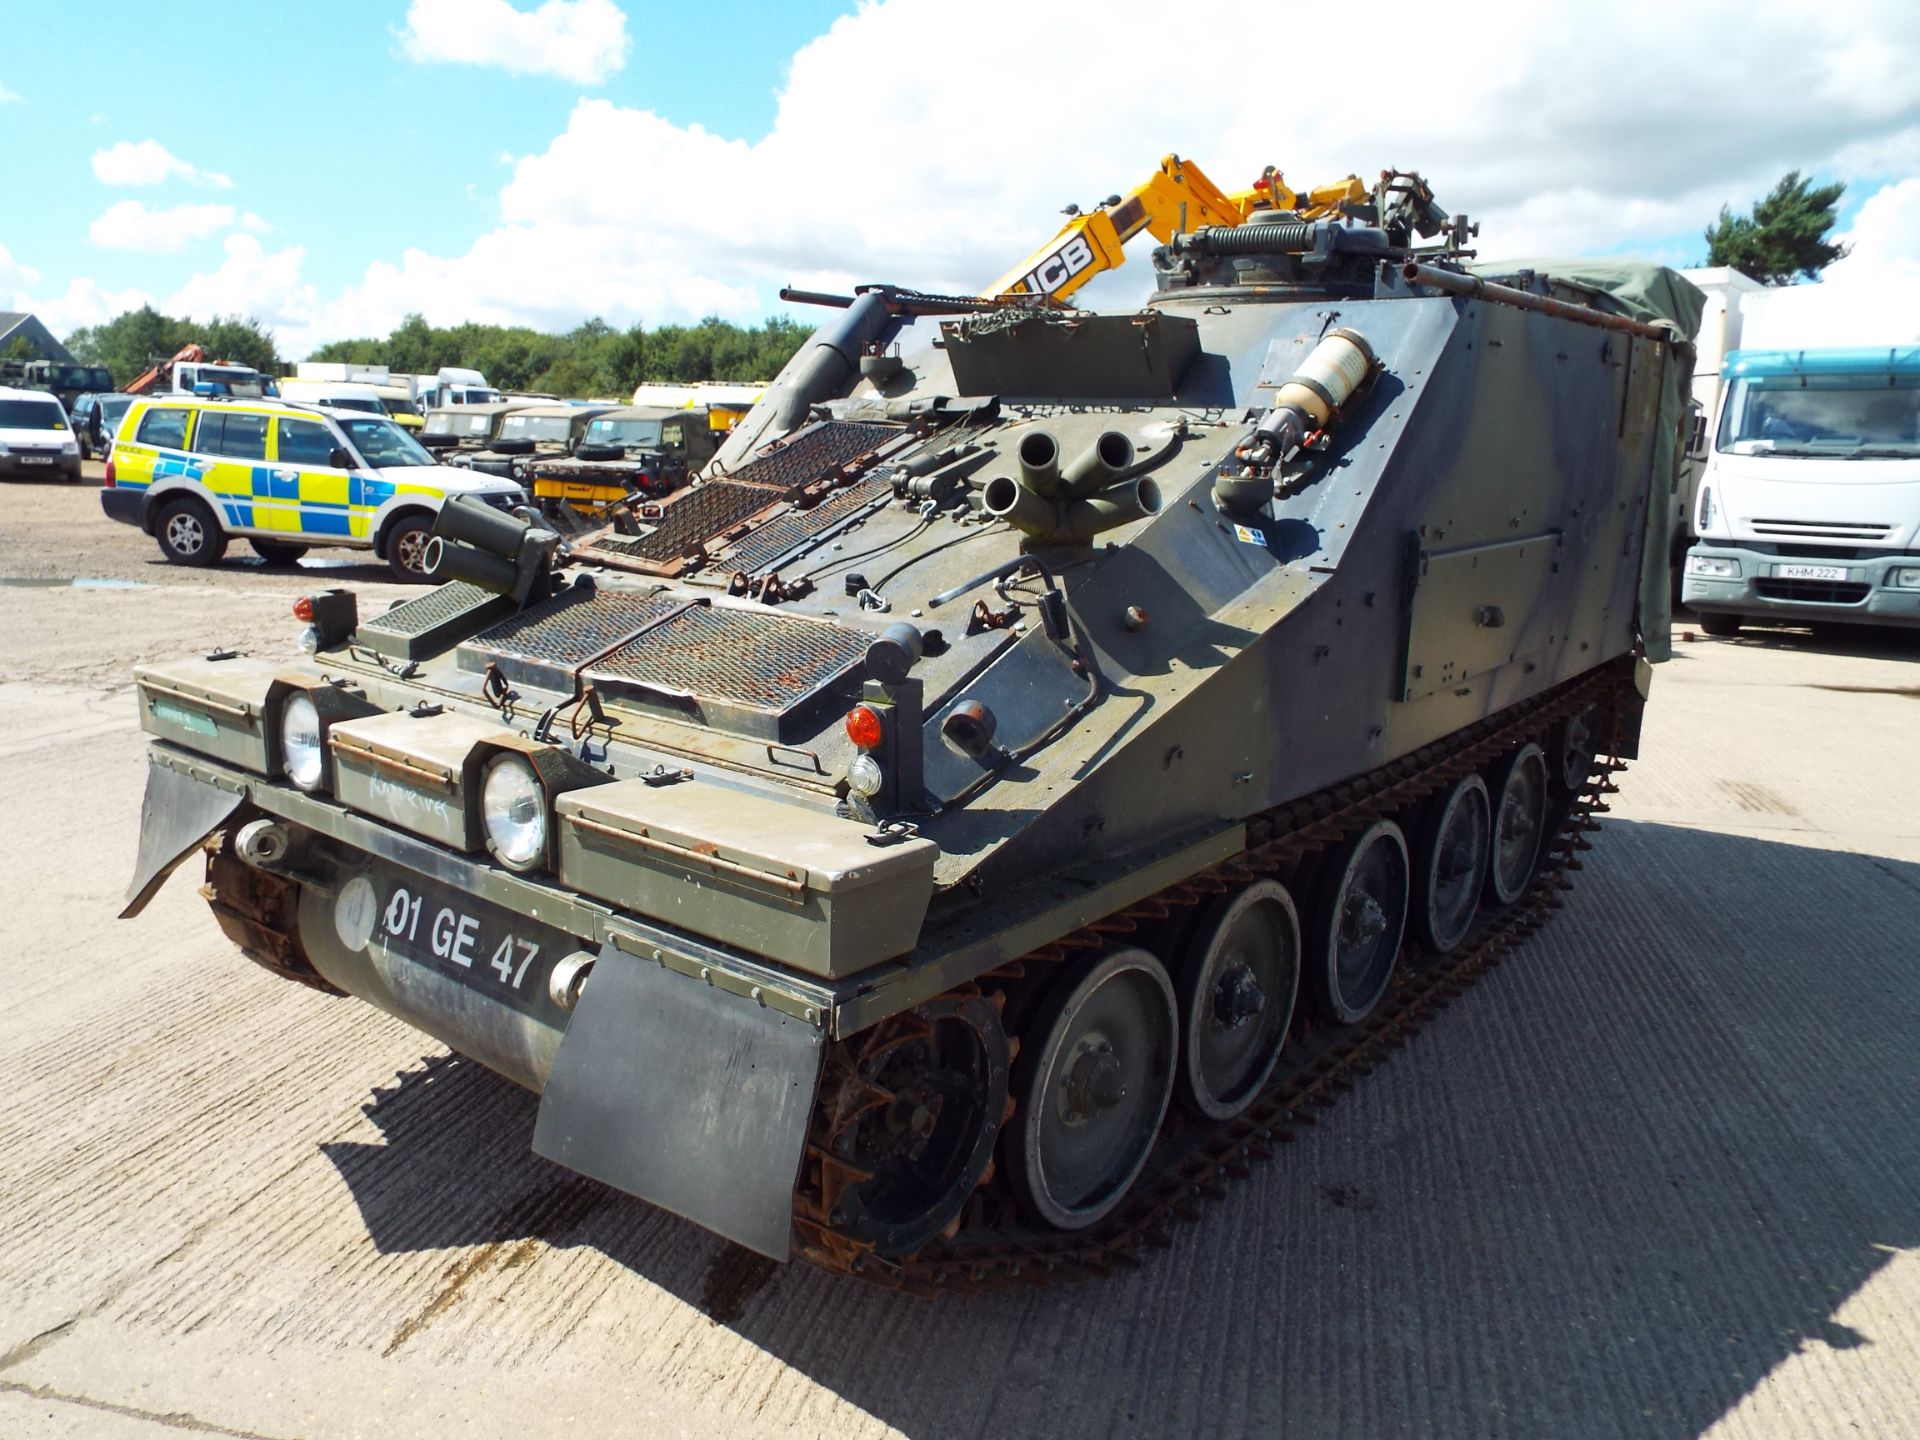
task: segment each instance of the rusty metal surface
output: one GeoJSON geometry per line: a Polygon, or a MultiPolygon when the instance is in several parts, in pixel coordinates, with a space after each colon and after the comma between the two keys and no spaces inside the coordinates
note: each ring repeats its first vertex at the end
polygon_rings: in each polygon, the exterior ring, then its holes
{"type": "Polygon", "coordinates": [[[729,478],[792,489],[807,485],[875,450],[904,433],[898,426],[870,422],[829,421],[801,430],[775,450],[742,466],[729,478]]]}
{"type": "Polygon", "coordinates": [[[782,492],[766,486],[738,483],[732,480],[713,480],[679,493],[663,504],[655,529],[643,537],[606,536],[591,548],[619,559],[663,565],[688,559],[721,535],[759,511],[781,501],[782,492]]]}
{"type": "Polygon", "coordinates": [[[870,636],[831,624],[731,608],[694,607],[607,655],[592,668],[590,678],[615,695],[623,684],[779,714],[803,703],[863,662],[870,636]]]}
{"type": "Polygon", "coordinates": [[[869,478],[836,493],[812,508],[780,515],[756,528],[727,551],[722,560],[729,568],[755,576],[817,536],[888,498],[892,492],[891,482],[884,478],[869,478]]]}
{"type": "Polygon", "coordinates": [[[463,668],[478,669],[497,657],[511,656],[526,660],[576,666],[583,664],[637,629],[666,617],[686,604],[685,600],[642,593],[603,590],[584,594],[570,592],[518,614],[463,643],[459,652],[463,668]]]}

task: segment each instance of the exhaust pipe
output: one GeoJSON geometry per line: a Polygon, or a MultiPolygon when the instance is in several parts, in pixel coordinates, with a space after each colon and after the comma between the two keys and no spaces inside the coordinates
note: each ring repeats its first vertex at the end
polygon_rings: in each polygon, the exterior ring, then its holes
{"type": "Polygon", "coordinates": [[[1135,451],[1132,441],[1122,432],[1110,431],[1103,433],[1065,469],[1061,476],[1061,490],[1070,497],[1083,497],[1110,486],[1133,463],[1135,451]]]}
{"type": "Polygon", "coordinates": [[[1058,443],[1050,432],[1035,429],[1022,437],[1016,451],[1022,484],[1035,495],[1050,500],[1058,493],[1060,480],[1058,443]]]}
{"type": "Polygon", "coordinates": [[[1159,513],[1163,495],[1156,481],[1146,475],[1119,482],[1089,496],[1052,500],[1037,494],[1026,485],[1004,474],[989,481],[982,496],[986,512],[1007,521],[1038,546],[1084,544],[1095,535],[1159,513]]]}

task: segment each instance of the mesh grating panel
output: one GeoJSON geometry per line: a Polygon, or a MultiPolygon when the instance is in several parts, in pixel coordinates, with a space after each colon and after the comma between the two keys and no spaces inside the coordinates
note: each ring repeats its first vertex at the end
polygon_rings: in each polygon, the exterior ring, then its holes
{"type": "Polygon", "coordinates": [[[779,449],[742,467],[731,478],[793,489],[811,483],[834,469],[870,452],[904,433],[899,427],[879,423],[829,421],[804,430],[779,449]]]}
{"type": "Polygon", "coordinates": [[[565,595],[550,604],[523,612],[475,637],[469,644],[473,648],[578,666],[636,629],[669,615],[686,602],[657,596],[616,592],[599,592],[580,596],[565,595]]]}
{"type": "Polygon", "coordinates": [[[458,617],[467,611],[495,598],[492,592],[470,584],[456,581],[448,583],[370,619],[366,627],[399,636],[417,636],[458,617]]]}
{"type": "Polygon", "coordinates": [[[643,635],[598,663],[592,673],[595,680],[629,681],[648,688],[780,715],[794,708],[862,662],[871,637],[828,623],[807,621],[733,609],[696,607],[643,635]]]}
{"type": "Polygon", "coordinates": [[[809,510],[782,515],[760,526],[730,549],[725,562],[729,568],[757,575],[763,567],[783,556],[811,538],[891,495],[891,481],[876,477],[849,487],[809,510]]]}
{"type": "Polygon", "coordinates": [[[596,549],[640,561],[665,562],[688,556],[700,545],[783,497],[776,491],[758,485],[745,485],[726,480],[714,480],[684,491],[663,504],[659,523],[649,535],[637,537],[607,536],[596,543],[596,549]]]}

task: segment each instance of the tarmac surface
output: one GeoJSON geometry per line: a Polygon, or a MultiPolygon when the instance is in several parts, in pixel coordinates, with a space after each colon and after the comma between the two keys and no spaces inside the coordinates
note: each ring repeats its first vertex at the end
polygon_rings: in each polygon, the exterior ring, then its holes
{"type": "Polygon", "coordinates": [[[114,920],[132,861],[144,767],[129,668],[223,642],[265,653],[293,645],[289,602],[316,582],[354,584],[375,603],[404,592],[345,552],[291,570],[232,560],[210,573],[165,567],[150,539],[101,518],[92,488],[0,484],[0,974],[0,1437],[691,1436],[1585,1436],[1920,1436],[1920,638],[1775,633],[1683,644],[1657,675],[1644,741],[1564,912],[1324,1119],[1137,1271],[1089,1286],[931,1304],[748,1258],[701,1231],[530,1155],[535,1099],[376,1011],[274,980],[223,942],[184,868],[137,923],[114,920]]]}

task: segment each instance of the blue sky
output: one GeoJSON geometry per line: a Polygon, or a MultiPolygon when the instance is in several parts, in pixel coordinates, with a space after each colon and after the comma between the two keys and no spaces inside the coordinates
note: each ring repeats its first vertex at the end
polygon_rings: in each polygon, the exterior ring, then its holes
{"type": "MultiPolygon", "coordinates": [[[[271,327],[290,358],[338,335],[384,334],[407,313],[566,328],[595,313],[619,324],[764,317],[784,282],[826,290],[879,279],[959,292],[985,285],[1052,234],[1062,205],[1125,190],[1174,150],[1236,189],[1274,163],[1298,186],[1397,165],[1423,170],[1448,208],[1474,214],[1487,256],[1634,252],[1685,265],[1722,202],[1743,209],[1791,167],[1850,185],[1841,224],[1857,248],[1845,271],[1860,285],[1920,283],[1920,12],[1912,0],[1614,1],[1598,12],[1536,0],[1482,0],[1471,23],[1425,29],[1421,43],[1350,50],[1366,42],[1329,28],[1310,61],[1258,76],[1213,42],[1265,22],[1241,0],[1104,0],[1095,17],[1074,0],[808,0],[661,5],[637,0],[402,0],[169,7],[115,0],[8,5],[0,85],[0,308],[31,308],[61,334],[147,300],[175,314],[247,313],[271,327]]],[[[1151,286],[1142,237],[1128,266],[1082,293],[1098,304],[1134,303],[1151,286]]],[[[1428,12],[1403,0],[1383,0],[1372,23],[1388,35],[1428,12]]]]}
{"type": "MultiPolygon", "coordinates": [[[[6,204],[0,242],[54,278],[89,248],[88,226],[114,199],[230,204],[308,242],[307,278],[325,291],[346,285],[397,241],[437,252],[462,248],[497,219],[503,153],[523,154],[559,133],[580,94],[589,93],[728,135],[759,135],[770,127],[787,65],[796,50],[854,7],[851,0],[785,0],[777,6],[725,0],[673,4],[625,3],[633,49],[623,70],[589,88],[552,75],[516,75],[477,65],[420,65],[402,54],[405,1],[174,7],[63,0],[7,6],[0,84],[20,100],[0,105],[0,194],[39,196],[35,204],[6,204]],[[108,144],[150,140],[191,164],[232,178],[230,191],[173,181],[116,192],[94,180],[89,157],[108,144]],[[64,61],[78,57],[99,85],[80,87],[64,61]]],[[[183,276],[182,256],[125,253],[112,259],[112,287],[165,292],[183,276]]],[[[209,236],[184,254],[187,262],[217,262],[219,239],[209,236]]]]}

